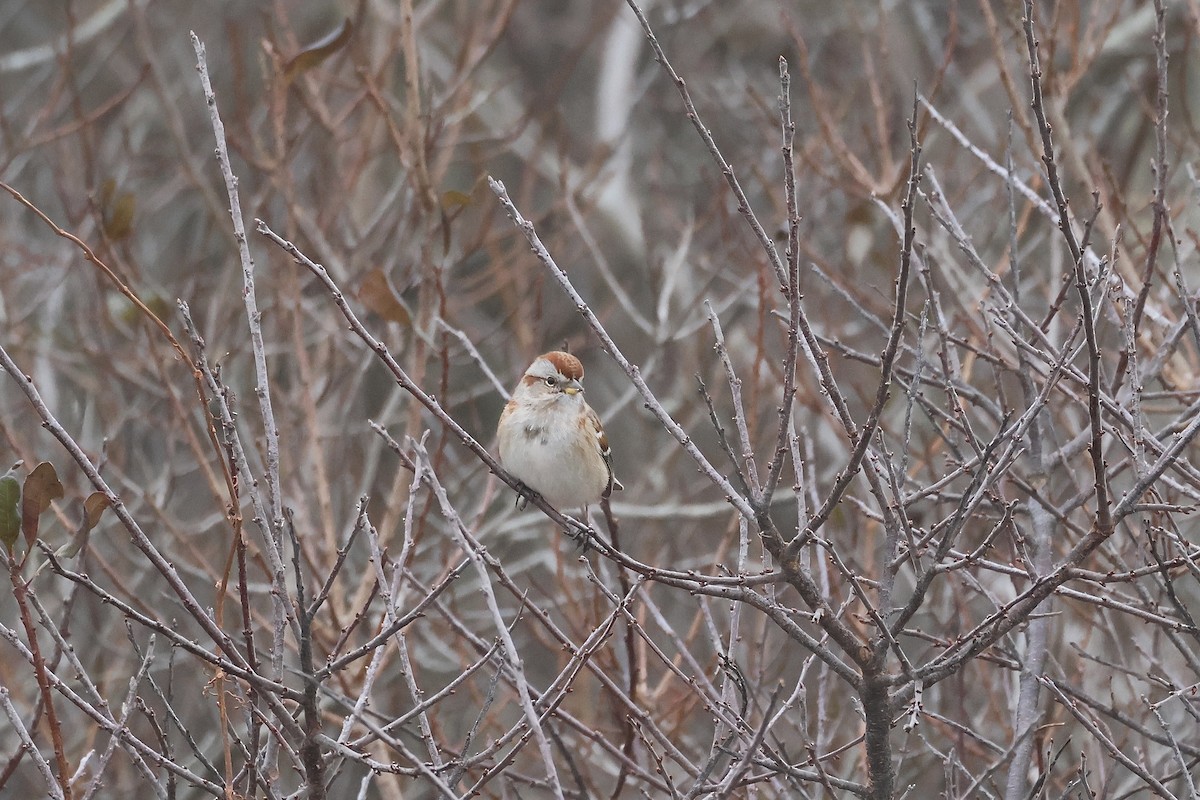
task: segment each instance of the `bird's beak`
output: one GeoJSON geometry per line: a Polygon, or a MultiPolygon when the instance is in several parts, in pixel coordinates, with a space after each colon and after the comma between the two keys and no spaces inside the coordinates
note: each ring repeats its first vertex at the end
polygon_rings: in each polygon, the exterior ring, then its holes
{"type": "Polygon", "coordinates": [[[575,395],[583,392],[583,388],[578,380],[573,379],[564,384],[562,391],[568,395],[574,396],[575,395]]]}

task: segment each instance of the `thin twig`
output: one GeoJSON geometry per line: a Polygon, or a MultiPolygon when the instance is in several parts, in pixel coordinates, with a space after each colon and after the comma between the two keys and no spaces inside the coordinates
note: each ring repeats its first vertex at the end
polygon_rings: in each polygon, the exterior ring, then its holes
{"type": "Polygon", "coordinates": [[[538,260],[546,266],[592,329],[606,350],[638,390],[650,411],[692,458],[706,476],[725,493],[727,501],[745,516],[753,518],[756,514],[747,499],[709,462],[679,423],[669,414],[642,377],[639,369],[627,359],[575,288],[567,275],[556,263],[537,235],[531,222],[524,218],[510,198],[503,183],[489,176],[489,184],[514,223],[525,236],[538,260]]]}
{"type": "Polygon", "coordinates": [[[658,61],[669,76],[682,98],[688,119],[694,127],[736,198],[739,212],[747,222],[756,237],[774,272],[777,282],[783,291],[788,284],[788,273],[776,247],[754,213],[746,196],[731,167],[720,151],[711,132],[702,122],[685,83],[672,66],[653,31],[644,12],[635,0],[626,1],[637,17],[658,61]]]}
{"type": "Polygon", "coordinates": [[[1075,284],[1081,305],[1088,353],[1088,408],[1091,432],[1090,456],[1093,468],[1094,488],[1096,495],[1096,525],[1098,533],[1105,538],[1112,534],[1114,522],[1106,480],[1103,447],[1103,424],[1100,408],[1100,396],[1102,392],[1100,369],[1100,351],[1094,321],[1094,316],[1084,262],[1085,249],[1075,235],[1067,199],[1061,186],[1051,132],[1045,109],[1042,88],[1042,75],[1033,18],[1034,0],[1024,0],[1024,15],[1022,20],[1027,48],[1032,92],[1031,106],[1035,115],[1043,149],[1042,159],[1047,171],[1047,179],[1058,214],[1058,227],[1068,247],[1073,267],[1075,284]]]}

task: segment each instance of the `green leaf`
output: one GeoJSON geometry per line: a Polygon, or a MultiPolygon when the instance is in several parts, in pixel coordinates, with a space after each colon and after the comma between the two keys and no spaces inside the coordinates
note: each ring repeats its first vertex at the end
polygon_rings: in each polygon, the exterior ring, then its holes
{"type": "Polygon", "coordinates": [[[0,540],[11,554],[21,528],[21,516],[19,508],[20,494],[20,485],[16,477],[6,474],[0,481],[0,540]]]}

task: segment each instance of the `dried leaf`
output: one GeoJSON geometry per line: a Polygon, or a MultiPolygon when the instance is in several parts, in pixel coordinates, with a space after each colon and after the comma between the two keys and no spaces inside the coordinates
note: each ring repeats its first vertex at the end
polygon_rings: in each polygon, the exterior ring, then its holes
{"type": "Polygon", "coordinates": [[[470,205],[472,200],[470,195],[456,190],[449,190],[443,193],[441,201],[444,210],[451,211],[470,205]]]}
{"type": "Polygon", "coordinates": [[[111,504],[109,499],[103,492],[94,492],[85,500],[84,507],[84,517],[81,526],[82,533],[89,531],[97,525],[103,513],[111,504]]]}
{"type": "Polygon", "coordinates": [[[31,548],[37,537],[40,516],[48,510],[52,501],[64,497],[64,489],[52,464],[48,462],[40,462],[26,478],[21,495],[21,527],[27,547],[31,548]]]}
{"type": "Polygon", "coordinates": [[[472,201],[471,195],[457,190],[447,190],[441,196],[441,212],[443,252],[449,254],[451,247],[451,224],[454,220],[472,201]]]}
{"type": "Polygon", "coordinates": [[[289,84],[302,72],[316,66],[343,47],[349,41],[353,27],[350,19],[346,18],[338,29],[329,34],[303,49],[284,66],[284,81],[289,84]]]}
{"type": "Polygon", "coordinates": [[[107,496],[100,492],[94,492],[84,502],[81,518],[71,542],[58,549],[56,556],[67,558],[72,558],[77,555],[86,541],[89,533],[98,523],[104,510],[110,506],[110,502],[107,496]]]}
{"type": "MultiPolygon", "coordinates": [[[[118,313],[122,322],[129,325],[134,325],[142,318],[144,313],[141,308],[128,301],[123,296],[119,296],[109,303],[113,313],[118,313]]],[[[144,305],[156,316],[161,320],[168,318],[174,307],[172,303],[162,296],[155,294],[140,297],[144,305]]]]}
{"type": "Polygon", "coordinates": [[[110,177],[102,183],[97,201],[105,234],[110,238],[116,240],[124,239],[131,234],[136,205],[136,196],[130,192],[116,190],[116,181],[110,177]]]}
{"type": "Polygon", "coordinates": [[[377,268],[368,273],[358,290],[358,297],[367,308],[386,320],[398,323],[406,327],[411,326],[411,314],[383,271],[377,268]]]}
{"type": "Polygon", "coordinates": [[[0,540],[11,554],[20,531],[21,519],[19,508],[20,492],[20,485],[16,477],[10,474],[0,478],[0,540]]]}

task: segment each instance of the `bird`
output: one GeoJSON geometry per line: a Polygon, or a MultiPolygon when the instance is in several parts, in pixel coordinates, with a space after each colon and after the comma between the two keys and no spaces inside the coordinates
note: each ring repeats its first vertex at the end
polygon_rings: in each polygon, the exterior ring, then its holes
{"type": "Polygon", "coordinates": [[[613,491],[625,488],[614,476],[611,451],[600,417],[585,401],[582,383],[584,368],[579,359],[566,351],[551,351],[536,358],[525,371],[500,417],[497,432],[500,463],[526,487],[536,492],[557,509],[579,508],[586,514],[587,506],[609,497],[613,491]]]}

